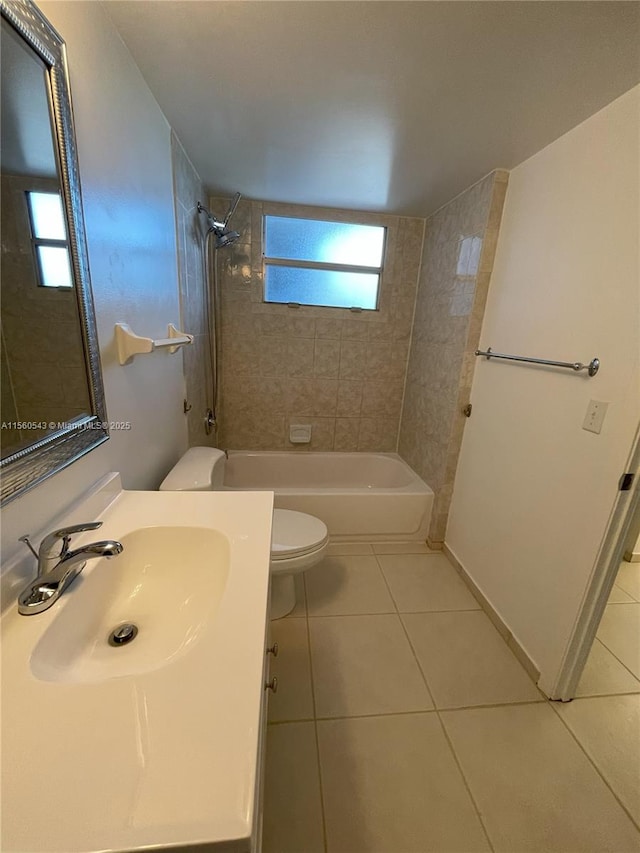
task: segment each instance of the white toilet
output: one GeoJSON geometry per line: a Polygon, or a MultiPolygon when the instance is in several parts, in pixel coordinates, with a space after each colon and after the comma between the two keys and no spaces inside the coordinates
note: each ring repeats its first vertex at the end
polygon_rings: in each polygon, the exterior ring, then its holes
{"type": "MultiPolygon", "coordinates": [[[[329,539],[327,527],[320,519],[305,513],[275,508],[273,517],[271,551],[270,557],[271,595],[270,617],[274,619],[281,618],[293,610],[296,602],[294,576],[316,565],[325,555],[329,539]]],[[[189,449],[169,473],[160,485],[160,491],[203,491],[223,489],[225,453],[215,448],[194,447],[189,449]]]]}

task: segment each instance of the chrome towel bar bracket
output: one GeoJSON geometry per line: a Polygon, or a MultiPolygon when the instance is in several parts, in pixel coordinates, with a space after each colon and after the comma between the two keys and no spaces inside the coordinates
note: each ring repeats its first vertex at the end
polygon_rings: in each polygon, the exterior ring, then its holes
{"type": "Polygon", "coordinates": [[[495,352],[489,347],[486,351],[476,350],[475,356],[483,356],[488,359],[495,358],[530,363],[566,368],[571,369],[577,372],[586,370],[591,378],[596,375],[600,366],[600,362],[598,358],[593,358],[589,364],[584,364],[580,362],[567,362],[504,354],[495,352]]]}

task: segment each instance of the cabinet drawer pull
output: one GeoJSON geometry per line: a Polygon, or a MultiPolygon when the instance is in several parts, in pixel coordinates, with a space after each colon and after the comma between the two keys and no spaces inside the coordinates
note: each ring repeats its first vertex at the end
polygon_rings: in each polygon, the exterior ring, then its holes
{"type": "Polygon", "coordinates": [[[275,657],[279,656],[278,655],[279,648],[278,647],[278,643],[276,642],[275,641],[271,647],[267,647],[267,654],[271,654],[275,657]]]}
{"type": "Polygon", "coordinates": [[[277,691],[278,685],[278,681],[277,677],[273,676],[271,680],[265,684],[265,690],[271,690],[275,694],[277,691]]]}

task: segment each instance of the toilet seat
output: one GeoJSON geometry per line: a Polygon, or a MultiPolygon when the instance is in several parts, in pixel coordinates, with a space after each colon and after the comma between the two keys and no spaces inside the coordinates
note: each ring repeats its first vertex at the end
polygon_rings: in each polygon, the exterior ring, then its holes
{"type": "Polygon", "coordinates": [[[280,509],[275,509],[273,515],[271,551],[271,562],[279,562],[310,555],[325,548],[328,542],[328,530],[326,526],[320,519],[302,512],[280,509]]]}
{"type": "Polygon", "coordinates": [[[296,594],[294,576],[311,568],[321,561],[328,547],[329,537],[326,525],[316,517],[296,511],[275,509],[273,514],[272,537],[270,560],[270,615],[273,620],[284,617],[294,609],[296,602],[296,594]]]}

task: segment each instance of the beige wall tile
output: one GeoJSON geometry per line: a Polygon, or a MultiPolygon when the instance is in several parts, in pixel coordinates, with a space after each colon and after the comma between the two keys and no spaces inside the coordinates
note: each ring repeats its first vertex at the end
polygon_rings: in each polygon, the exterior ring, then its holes
{"type": "Polygon", "coordinates": [[[338,378],[340,360],[340,346],[338,341],[323,339],[317,339],[315,342],[313,371],[315,376],[326,378],[338,378]]]}
{"type": "Polygon", "coordinates": [[[360,428],[358,446],[358,451],[383,452],[392,452],[396,446],[398,426],[398,420],[391,418],[362,418],[360,422],[360,428]]]}
{"type": "MultiPolygon", "coordinates": [[[[224,426],[223,434],[229,447],[266,448],[267,435],[272,434],[273,449],[349,449],[395,450],[416,287],[425,221],[419,219],[357,213],[242,200],[233,225],[243,234],[240,241],[218,256],[222,299],[222,345],[224,426]],[[296,308],[262,302],[262,210],[283,214],[325,216],[341,221],[369,222],[387,227],[386,259],[377,312],[352,312],[348,310],[307,306],[296,308]],[[297,421],[315,424],[312,444],[300,447],[288,443],[288,424],[297,421]],[[386,388],[369,389],[367,401],[372,417],[360,421],[364,378],[370,383],[386,383],[386,388]],[[278,417],[283,413],[286,420],[273,431],[258,428],[263,417],[278,417]],[[269,394],[263,393],[267,382],[283,384],[270,386],[269,394]]],[[[184,254],[188,260],[187,215],[182,211],[184,254]]],[[[227,199],[209,199],[211,210],[224,210],[227,199]]],[[[197,307],[189,302],[194,324],[199,316],[197,307]]],[[[184,298],[192,300],[191,289],[184,298]]]]}
{"type": "Polygon", "coordinates": [[[339,375],[341,379],[363,379],[366,373],[367,367],[367,344],[363,341],[342,341],[340,351],[340,362],[339,375]]]}
{"type": "Polygon", "coordinates": [[[312,379],[296,379],[288,381],[286,389],[287,407],[287,411],[296,412],[301,415],[311,415],[314,410],[314,383],[312,379]]]}
{"type": "Polygon", "coordinates": [[[337,418],[335,424],[334,450],[340,452],[353,452],[358,450],[359,418],[337,418]]]}
{"type": "Polygon", "coordinates": [[[368,336],[369,322],[365,320],[355,319],[348,317],[343,321],[341,335],[342,340],[354,340],[358,341],[367,340],[368,336]]]}
{"type": "Polygon", "coordinates": [[[316,320],[311,317],[298,316],[289,318],[288,323],[288,333],[291,337],[314,338],[316,331],[316,320]]]}
{"type": "Polygon", "coordinates": [[[288,343],[287,338],[263,335],[259,338],[258,349],[258,355],[260,367],[260,376],[265,377],[277,377],[285,375],[289,364],[289,358],[288,343]]]}
{"type": "MultiPolygon", "coordinates": [[[[502,171],[491,174],[439,210],[427,221],[413,324],[412,340],[407,369],[407,381],[397,450],[437,494],[429,536],[432,541],[444,541],[450,494],[466,419],[460,415],[460,409],[468,400],[475,363],[474,351],[478,343],[507,183],[508,173],[502,171]]],[[[398,317],[406,317],[409,308],[398,299],[394,309],[398,317]]]]}
{"type": "Polygon", "coordinates": [[[363,417],[376,416],[393,417],[401,404],[403,389],[403,381],[377,382],[365,381],[363,388],[362,408],[361,413],[363,417]]]}
{"type": "Polygon", "coordinates": [[[364,384],[362,381],[340,380],[338,384],[338,392],[336,413],[338,417],[359,417],[361,413],[362,399],[364,384]]]}
{"type": "Polygon", "coordinates": [[[338,340],[341,339],[342,319],[338,319],[318,318],[315,322],[315,331],[316,337],[338,340]]]}
{"type": "Polygon", "coordinates": [[[323,417],[330,417],[335,418],[337,409],[338,380],[326,379],[314,379],[311,384],[313,399],[312,410],[312,414],[323,417]]]}
{"type": "Polygon", "coordinates": [[[313,375],[314,361],[314,342],[310,339],[290,339],[288,343],[286,358],[289,376],[294,377],[304,377],[313,375]]]}

